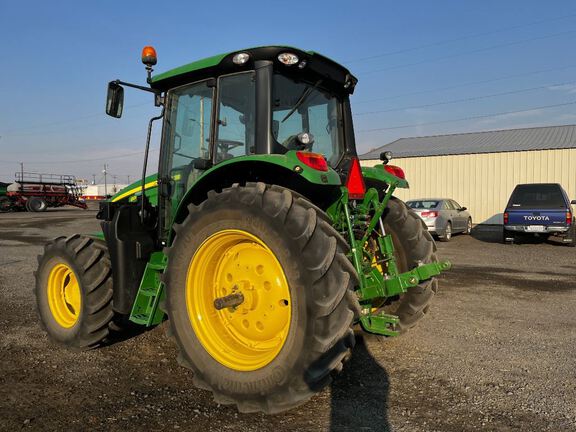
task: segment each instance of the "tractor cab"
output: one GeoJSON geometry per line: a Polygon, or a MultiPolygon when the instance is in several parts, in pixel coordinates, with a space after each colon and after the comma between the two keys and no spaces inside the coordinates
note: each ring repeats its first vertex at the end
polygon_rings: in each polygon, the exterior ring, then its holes
{"type": "MultiPolygon", "coordinates": [[[[152,66],[156,64],[155,55],[147,46],[142,56],[149,72],[149,91],[155,92],[157,104],[163,106],[163,123],[158,176],[158,211],[147,213],[158,215],[160,239],[165,240],[169,237],[169,226],[178,215],[178,210],[184,202],[201,200],[209,185],[210,189],[231,186],[238,172],[223,175],[224,169],[212,178],[200,179],[210,170],[225,162],[235,159],[272,155],[298,155],[304,166],[282,162],[282,169],[257,159],[246,160],[249,166],[242,176],[246,181],[262,181],[294,187],[309,168],[340,172],[342,178],[339,182],[335,176],[319,185],[337,186],[344,180],[351,160],[356,154],[350,106],[348,96],[353,92],[357,81],[346,68],[319,54],[287,47],[265,47],[248,49],[212,57],[191,63],[155,76],[151,76],[152,66]],[[194,185],[195,192],[185,198],[194,185]]],[[[113,111],[114,106],[123,106],[121,85],[135,86],[115,80],[109,86],[108,113],[118,118],[120,113],[113,111]],[[121,90],[120,100],[113,99],[121,90]]],[[[311,195],[331,195],[308,188],[311,195]]]]}

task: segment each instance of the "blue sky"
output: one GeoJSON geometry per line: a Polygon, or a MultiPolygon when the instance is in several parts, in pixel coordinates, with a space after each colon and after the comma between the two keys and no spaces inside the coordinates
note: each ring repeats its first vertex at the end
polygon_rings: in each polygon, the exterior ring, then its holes
{"type": "MultiPolygon", "coordinates": [[[[145,84],[145,72],[139,58],[142,46],[153,44],[160,59],[155,71],[160,72],[203,57],[257,45],[285,44],[315,50],[345,64],[360,80],[352,100],[358,149],[361,153],[401,137],[534,126],[576,123],[576,3],[569,1],[546,2],[529,0],[467,2],[459,1],[352,2],[310,1],[128,2],[35,1],[12,2],[0,0],[0,38],[3,42],[0,81],[0,180],[10,181],[22,160],[27,171],[67,173],[91,179],[93,174],[100,178],[104,162],[121,183],[139,176],[148,118],[157,112],[149,95],[127,89],[124,116],[120,121],[103,114],[107,82],[114,78],[145,84]]],[[[151,153],[151,167],[156,168],[157,151],[151,153]]]]}

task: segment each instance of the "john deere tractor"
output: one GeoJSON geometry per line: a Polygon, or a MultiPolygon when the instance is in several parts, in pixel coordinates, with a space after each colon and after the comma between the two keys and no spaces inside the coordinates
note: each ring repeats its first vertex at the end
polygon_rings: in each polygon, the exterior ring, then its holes
{"type": "Polygon", "coordinates": [[[437,290],[436,276],[451,265],[436,259],[435,244],[419,217],[394,195],[395,189],[409,187],[402,170],[387,163],[390,155],[382,154],[383,164],[362,168],[357,157],[349,98],[358,81],[345,67],[315,52],[270,45],[214,56],[153,76],[156,54],[152,47],[145,47],[142,58],[148,72],[148,85],[141,86],[117,80],[109,83],[106,110],[112,117],[121,118],[125,86],[152,93],[160,114],[149,122],[142,179],[101,204],[98,215],[103,233],[58,238],[48,244],[39,260],[35,291],[40,319],[51,339],[69,347],[85,349],[99,346],[124,319],[143,326],[155,326],[166,320],[167,332],[179,349],[179,362],[193,371],[195,385],[211,391],[219,404],[236,404],[240,411],[275,413],[300,405],[330,382],[352,352],[355,327],[378,335],[395,336],[405,332],[424,317],[437,290]],[[163,121],[158,174],[145,177],[152,124],[163,121]]]}

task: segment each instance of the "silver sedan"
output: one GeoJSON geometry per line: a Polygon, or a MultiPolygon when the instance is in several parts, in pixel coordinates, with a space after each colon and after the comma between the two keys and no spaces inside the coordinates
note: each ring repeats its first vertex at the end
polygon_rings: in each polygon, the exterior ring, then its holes
{"type": "Polygon", "coordinates": [[[454,233],[459,233],[470,234],[472,227],[472,218],[466,207],[463,207],[454,200],[445,198],[428,198],[422,199],[409,200],[405,203],[416,212],[424,221],[430,233],[438,237],[440,241],[449,241],[454,233]]]}

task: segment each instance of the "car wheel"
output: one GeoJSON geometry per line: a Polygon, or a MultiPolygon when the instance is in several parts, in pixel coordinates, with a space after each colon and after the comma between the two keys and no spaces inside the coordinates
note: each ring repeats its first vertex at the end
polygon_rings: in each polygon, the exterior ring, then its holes
{"type": "Polygon", "coordinates": [[[444,235],[439,238],[441,242],[448,242],[451,240],[452,234],[452,225],[449,221],[446,226],[444,235]]]}
{"type": "Polygon", "coordinates": [[[464,233],[464,234],[469,235],[471,233],[472,229],[472,219],[470,218],[468,218],[466,229],[464,233]]]}

